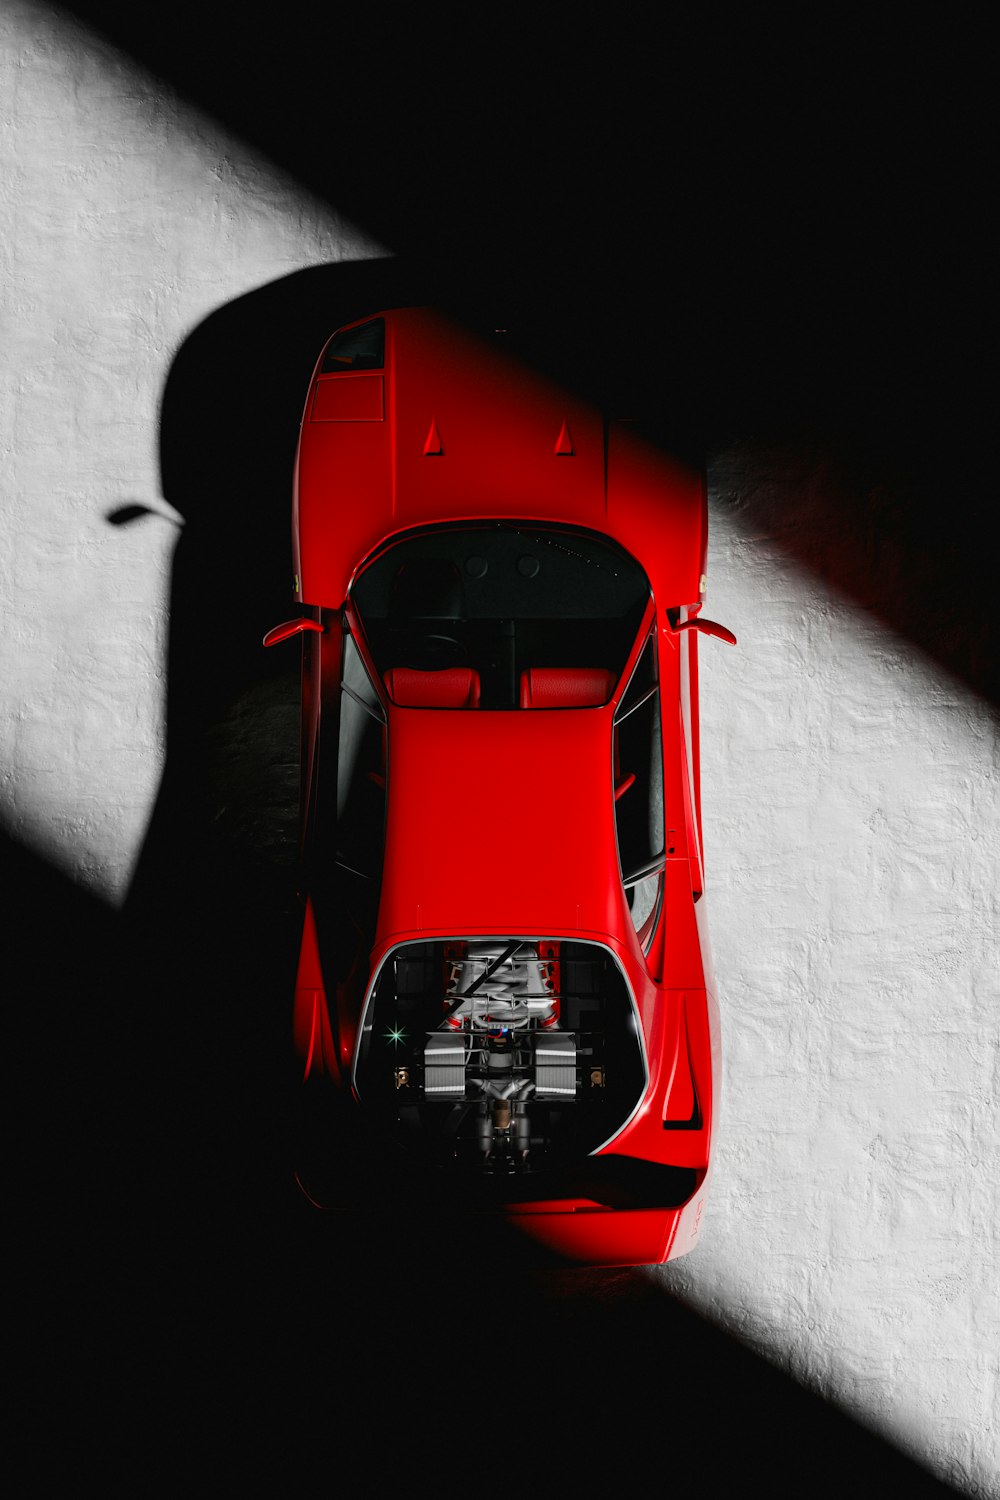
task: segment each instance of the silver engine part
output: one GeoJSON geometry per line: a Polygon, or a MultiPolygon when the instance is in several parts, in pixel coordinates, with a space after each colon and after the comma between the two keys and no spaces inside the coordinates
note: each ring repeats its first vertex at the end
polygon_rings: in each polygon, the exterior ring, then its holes
{"type": "Polygon", "coordinates": [[[535,1039],[535,1092],[538,1098],[565,1098],[576,1097],[576,1042],[572,1034],[550,1031],[539,1033],[535,1039]]]}
{"type": "Polygon", "coordinates": [[[424,1048],[424,1089],[426,1094],[439,1098],[446,1097],[463,1098],[465,1093],[466,1042],[461,1032],[443,1031],[431,1034],[424,1048]]]}
{"type": "Polygon", "coordinates": [[[478,1101],[476,1132],[487,1170],[499,1161],[526,1165],[531,1139],[530,1099],[565,1104],[576,1096],[577,1038],[560,1029],[559,962],[555,954],[539,953],[539,943],[470,941],[461,956],[452,959],[446,974],[445,1016],[437,1030],[429,1034],[424,1049],[425,1092],[430,1098],[478,1101]]]}
{"type": "Polygon", "coordinates": [[[552,960],[539,958],[536,944],[524,943],[509,957],[503,958],[507,945],[480,940],[468,942],[466,956],[452,962],[445,998],[451,1003],[453,998],[474,988],[474,992],[452,1009],[448,1022],[454,1026],[468,1023],[476,1030],[499,1026],[519,1031],[533,1023],[543,1026],[556,1025],[558,1020],[558,998],[555,975],[556,965],[552,960]]]}

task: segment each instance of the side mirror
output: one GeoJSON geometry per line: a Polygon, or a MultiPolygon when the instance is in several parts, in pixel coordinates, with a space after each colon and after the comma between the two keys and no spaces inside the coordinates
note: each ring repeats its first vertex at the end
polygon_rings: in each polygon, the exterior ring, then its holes
{"type": "Polygon", "coordinates": [[[737,645],[737,639],[734,633],[727,628],[711,620],[696,617],[673,627],[675,633],[693,629],[718,638],[732,645],[737,645]]]}
{"type": "Polygon", "coordinates": [[[304,632],[324,633],[324,626],[314,619],[306,618],[301,618],[287,621],[269,630],[262,639],[264,648],[270,647],[294,635],[304,632]]]}

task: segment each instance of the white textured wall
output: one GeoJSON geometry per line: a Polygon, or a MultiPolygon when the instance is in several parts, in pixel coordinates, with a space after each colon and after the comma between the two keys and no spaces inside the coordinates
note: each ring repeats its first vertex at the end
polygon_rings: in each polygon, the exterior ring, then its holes
{"type": "Polygon", "coordinates": [[[44,5],[12,3],[0,12],[0,144],[0,286],[4,372],[0,435],[3,456],[0,582],[4,602],[0,726],[0,811],[5,827],[116,905],[124,897],[162,772],[166,598],[177,531],[173,521],[115,530],[105,518],[117,507],[138,502],[177,519],[161,498],[157,446],[159,405],[170,364],[186,336],[210,313],[233,298],[301,267],[377,253],[364,236],[167,93],[128,62],[44,5]]]}
{"type": "Polygon", "coordinates": [[[984,704],[872,619],[789,562],[764,529],[767,516],[825,480],[822,462],[786,464],[748,448],[717,454],[709,470],[712,502],[708,612],[737,631],[738,651],[707,641],[702,652],[703,794],[713,936],[724,1034],[724,1094],[711,1209],[697,1253],[655,1274],[798,1377],[883,1432],[961,1488],[990,1495],[1000,1491],[997,1415],[1000,1306],[998,1287],[998,923],[1000,795],[996,732],[984,704]]]}
{"type": "MultiPolygon", "coordinates": [[[[995,1405],[1000,1322],[996,1296],[997,744],[983,705],[871,619],[784,558],[767,533],[774,490],[824,482],[806,466],[791,472],[745,448],[714,455],[709,611],[738,632],[739,651],[703,642],[704,795],[713,928],[724,1025],[725,1093],[711,1210],[696,1255],[650,1275],[968,1492],[998,1493],[995,1405]]],[[[125,896],[162,769],[165,611],[177,518],[159,497],[157,410],[170,362],[186,336],[214,308],[297,267],[375,253],[372,244],[141,74],[42,6],[11,3],[0,14],[3,178],[0,188],[3,316],[0,813],[5,828],[114,905],[125,896]],[[108,527],[107,512],[131,502],[157,509],[165,519],[132,529],[108,527]]]]}

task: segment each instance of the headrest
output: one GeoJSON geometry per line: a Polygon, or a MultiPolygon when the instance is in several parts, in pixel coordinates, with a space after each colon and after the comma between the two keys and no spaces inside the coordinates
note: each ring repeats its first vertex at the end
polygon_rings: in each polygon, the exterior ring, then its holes
{"type": "Polygon", "coordinates": [[[395,666],[387,671],[384,679],[386,688],[392,701],[400,706],[446,708],[478,707],[480,700],[480,680],[478,672],[468,667],[454,667],[436,670],[420,670],[395,666]]]}
{"type": "Polygon", "coordinates": [[[560,668],[534,667],[523,670],[520,679],[520,707],[525,708],[552,708],[598,706],[607,703],[614,685],[614,675],[604,669],[572,667],[560,668]]]}

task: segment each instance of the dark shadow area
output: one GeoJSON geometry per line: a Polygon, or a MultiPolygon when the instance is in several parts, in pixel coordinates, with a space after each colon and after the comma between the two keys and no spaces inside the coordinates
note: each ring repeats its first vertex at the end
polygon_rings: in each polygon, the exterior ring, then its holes
{"type": "Polygon", "coordinates": [[[4,894],[4,976],[7,995],[7,1033],[13,1044],[15,1096],[13,1167],[24,1172],[29,1202],[34,1213],[65,1210],[70,1219],[89,1203],[104,1202],[118,1168],[112,1160],[117,1135],[115,1071],[128,1049],[130,1022],[121,1005],[120,921],[112,910],[9,836],[0,832],[0,886],[4,894]]]}
{"type": "MultiPolygon", "coordinates": [[[[341,1465],[362,1484],[442,1467],[442,1446],[465,1484],[511,1469],[524,1493],[618,1492],[652,1472],[663,1483],[721,1497],[737,1487],[759,1487],[777,1496],[903,1493],[928,1498],[955,1494],[897,1451],[773,1368],[635,1272],[525,1271],[501,1242],[414,1228],[395,1240],[378,1223],[369,1234],[315,1214],[307,1224],[288,1224],[282,1236],[243,1220],[251,1244],[273,1248],[250,1268],[246,1254],[225,1275],[221,1265],[206,1269],[179,1327],[182,1413],[202,1407],[216,1435],[253,1432],[251,1445],[230,1448],[225,1462],[238,1472],[277,1431],[285,1461],[325,1474],[341,1465]]],[[[190,1476],[203,1472],[201,1455],[187,1460],[190,1476]]]]}
{"type": "MultiPolygon", "coordinates": [[[[512,329],[534,324],[528,357],[574,387],[636,417],[675,450],[753,439],[773,452],[819,454],[832,482],[803,512],[793,491],[766,517],[784,547],[986,696],[997,697],[997,597],[992,568],[992,456],[987,449],[992,273],[987,256],[985,82],[976,30],[868,16],[862,33],[840,18],[728,18],[724,26],[667,8],[614,17],[594,7],[501,15],[484,24],[473,12],[308,10],[285,34],[273,24],[233,24],[230,9],[180,1],[169,29],[122,0],[76,0],[67,7],[392,250],[436,265],[442,300],[457,307],[479,297],[512,329]]],[[[267,379],[274,362],[263,333],[248,370],[267,379]]]]}
{"type": "MultiPolygon", "coordinates": [[[[480,1223],[470,1239],[447,1219],[401,1229],[312,1212],[292,1184],[283,1150],[289,1001],[295,961],[296,647],[261,652],[260,636],[290,611],[289,479],[302,401],[318,347],[338,323],[393,302],[433,301],[470,320],[506,325],[529,360],[684,452],[736,440],[819,443],[849,479],[810,529],[770,522],[794,552],[984,693],[991,692],[996,598],[988,555],[977,334],[984,279],[964,192],[977,191],[973,145],[952,172],[947,147],[890,122],[887,89],[909,122],[919,93],[902,63],[871,54],[852,91],[818,50],[778,49],[762,79],[738,44],[665,31],[659,56],[637,36],[610,70],[596,11],[579,11],[571,29],[488,38],[469,54],[419,10],[387,49],[338,8],[339,35],[316,38],[297,21],[292,39],[185,4],[156,32],[136,8],[83,3],[70,7],[407,258],[302,271],[223,307],[192,333],[172,366],[161,413],[163,495],[184,516],[171,593],[167,770],[131,899],[115,919],[15,849],[8,856],[23,902],[14,973],[35,975],[34,912],[61,935],[52,970],[85,1067],[56,1061],[55,1131],[40,1129],[37,1178],[68,1140],[67,1203],[42,1218],[73,1238],[78,1330],[123,1351],[109,1384],[177,1431],[212,1417],[217,1436],[263,1411],[262,1424],[285,1424],[286,1444],[356,1444],[376,1470],[404,1453],[411,1480],[456,1449],[453,1473],[492,1470],[511,1453],[512,1475],[615,1485],[650,1443],[664,1472],[717,1493],[753,1482],[781,1494],[876,1492],[947,1493],[916,1466],[633,1273],[525,1272],[508,1230],[480,1223]],[[966,223],[964,264],[936,225],[966,223]],[[80,974],[106,1006],[73,1011],[80,974]],[[478,1462],[462,1446],[465,1415],[483,1442],[478,1462]]],[[[106,1411],[90,1436],[113,1441],[106,1411]]]]}
{"type": "MultiPolygon", "coordinates": [[[[25,1247],[27,1272],[16,1285],[24,1340],[14,1342],[19,1440],[31,1442],[35,1475],[153,1476],[197,1485],[267,1474],[269,1459],[282,1474],[410,1474],[441,1463],[440,1446],[456,1443],[455,1471],[470,1477],[510,1465],[524,1493],[573,1485],[617,1491],[638,1464],[711,1495],[753,1485],[777,1495],[837,1496],[858,1490],[932,1497],[955,1493],[889,1446],[758,1358],[635,1272],[531,1268],[521,1240],[477,1219],[348,1218],[311,1209],[284,1173],[268,1170],[268,1093],[275,1057],[263,1058],[262,1012],[284,1015],[282,965],[272,957],[248,984],[244,962],[231,975],[250,1034],[206,1057],[228,1003],[211,992],[230,965],[218,960],[201,974],[181,957],[204,924],[196,909],[174,934],[116,915],[6,838],[0,856],[9,921],[4,974],[24,1003],[16,1036],[21,1075],[13,1146],[18,1193],[14,1240],[25,1247]]],[[[219,953],[251,947],[260,901],[233,929],[233,901],[222,897],[219,953]]],[[[238,810],[257,817],[259,803],[244,789],[238,810]]],[[[280,949],[270,925],[256,953],[280,949]]]]}

